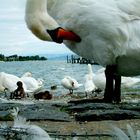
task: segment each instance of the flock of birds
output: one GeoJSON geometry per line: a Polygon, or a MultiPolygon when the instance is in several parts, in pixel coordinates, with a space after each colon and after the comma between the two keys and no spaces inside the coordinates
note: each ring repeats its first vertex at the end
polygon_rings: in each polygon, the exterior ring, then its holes
{"type": "MultiPolygon", "coordinates": [[[[103,91],[105,90],[105,86],[106,80],[104,72],[106,70],[103,68],[99,69],[95,74],[92,69],[92,68],[94,65],[89,64],[87,65],[88,67],[88,71],[84,78],[85,79],[83,84],[79,83],[76,79],[70,76],[65,76],[64,79],[62,79],[61,83],[63,87],[69,90],[70,94],[74,93],[73,92],[73,90],[75,90],[81,87],[82,86],[84,86],[84,91],[86,95],[86,98],[89,94],[93,93],[96,93],[96,91],[103,91]]],[[[121,83],[122,89],[129,90],[127,89],[132,89],[133,86],[138,85],[140,84],[140,78],[130,77],[122,77],[122,81],[121,83]]]]}
{"type": "MultiPolygon", "coordinates": [[[[82,86],[84,87],[84,91],[83,92],[85,93],[86,97],[89,95],[98,93],[98,91],[103,91],[105,90],[105,86],[106,80],[104,72],[105,69],[103,68],[99,69],[95,74],[92,69],[94,65],[88,64],[87,67],[87,73],[84,77],[84,82],[82,83],[80,83],[74,78],[69,75],[65,76],[61,81],[61,84],[64,88],[69,90],[69,95],[73,94],[73,91],[76,90],[82,86]]],[[[43,87],[44,83],[45,82],[41,79],[35,79],[30,72],[27,72],[20,77],[16,76],[15,75],[3,72],[0,72],[0,92],[5,92],[3,91],[8,90],[8,92],[14,92],[17,87],[16,83],[19,81],[20,81],[23,83],[23,87],[26,93],[31,94],[31,95],[37,91],[39,89],[43,87]]],[[[140,84],[140,78],[128,77],[122,77],[122,88],[125,89],[129,89],[136,85],[140,84]]]]}
{"type": "Polygon", "coordinates": [[[20,81],[23,83],[23,87],[25,92],[29,94],[32,94],[43,86],[43,80],[41,79],[35,79],[30,72],[26,72],[23,76],[19,77],[15,75],[4,72],[0,72],[0,92],[5,92],[5,90],[9,90],[7,91],[10,92],[10,93],[15,91],[17,88],[17,82],[20,81]]]}

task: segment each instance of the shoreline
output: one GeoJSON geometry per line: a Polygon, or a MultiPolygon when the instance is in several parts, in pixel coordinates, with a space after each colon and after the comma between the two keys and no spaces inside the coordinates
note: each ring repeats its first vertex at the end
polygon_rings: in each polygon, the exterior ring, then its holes
{"type": "Polygon", "coordinates": [[[80,98],[76,96],[72,97],[61,97],[50,100],[23,100],[16,100],[10,103],[0,103],[0,122],[7,122],[11,125],[13,122],[10,112],[9,112],[12,108],[19,107],[20,110],[19,115],[20,115],[26,118],[32,124],[36,124],[42,128],[50,134],[50,136],[55,137],[68,137],[77,136],[81,138],[80,140],[85,136],[90,138],[96,137],[109,138],[110,136],[109,135],[112,130],[111,131],[111,126],[116,126],[120,128],[125,131],[126,131],[126,125],[129,124],[131,125],[135,132],[140,129],[140,114],[139,112],[140,108],[140,104],[136,102],[129,102],[127,103],[123,98],[123,102],[119,104],[99,103],[95,102],[95,99],[90,99],[80,98]],[[79,121],[77,118],[78,116],[80,119],[79,121]],[[115,118],[117,117],[118,119],[115,118]]]}

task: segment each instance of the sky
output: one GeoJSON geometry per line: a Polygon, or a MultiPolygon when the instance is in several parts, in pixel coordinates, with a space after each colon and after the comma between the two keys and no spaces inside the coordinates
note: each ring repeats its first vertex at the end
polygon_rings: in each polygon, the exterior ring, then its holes
{"type": "Polygon", "coordinates": [[[2,0],[0,6],[0,54],[4,54],[5,56],[14,55],[12,54],[23,55],[34,55],[53,54],[67,54],[72,52],[62,44],[58,44],[40,40],[36,37],[29,31],[27,27],[24,19],[25,15],[25,6],[26,0],[2,0]]]}

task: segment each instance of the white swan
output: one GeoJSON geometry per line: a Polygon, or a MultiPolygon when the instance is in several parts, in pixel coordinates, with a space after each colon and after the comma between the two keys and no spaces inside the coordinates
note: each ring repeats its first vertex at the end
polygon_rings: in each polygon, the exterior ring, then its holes
{"type": "MultiPolygon", "coordinates": [[[[94,79],[93,77],[94,84],[100,89],[103,90],[105,90],[105,85],[106,81],[105,74],[104,75],[105,68],[103,68],[99,69],[95,74],[93,71],[93,75],[94,79]]],[[[121,86],[123,90],[128,90],[132,89],[133,86],[138,85],[140,84],[140,78],[130,77],[124,77],[123,75],[121,82],[121,86]]]]}
{"type": "Polygon", "coordinates": [[[31,73],[30,72],[26,72],[21,78],[21,79],[25,84],[28,90],[32,91],[33,92],[34,92],[39,89],[43,86],[43,82],[41,80],[37,80],[34,78],[33,78],[31,73]]]}
{"type": "Polygon", "coordinates": [[[12,92],[16,90],[17,88],[17,82],[20,81],[23,83],[23,86],[25,93],[33,94],[32,93],[38,90],[43,86],[43,82],[41,80],[37,80],[32,77],[31,78],[31,74],[30,76],[29,73],[24,74],[21,78],[18,77],[12,74],[7,73],[3,72],[0,72],[0,92],[4,92],[6,88],[9,92],[12,92]]]}
{"type": "Polygon", "coordinates": [[[85,58],[92,59],[99,64],[106,67],[105,76],[106,74],[106,85],[104,97],[104,101],[109,102],[115,101],[118,102],[120,101],[120,92],[121,76],[126,76],[139,75],[140,73],[140,34],[140,28],[138,28],[140,25],[140,0],[83,0],[85,1],[77,0],[27,0],[26,11],[26,22],[29,29],[40,39],[50,41],[54,41],[60,43],[64,42],[67,46],[70,49],[77,54],[85,58]],[[113,88],[114,82],[115,80],[115,85],[113,88]]]}
{"type": "MultiPolygon", "coordinates": [[[[15,108],[12,110],[12,114],[14,118],[14,122],[12,128],[10,125],[10,127],[7,125],[1,125],[1,127],[0,128],[5,130],[7,129],[12,131],[16,133],[17,134],[13,135],[13,138],[11,139],[18,139],[16,138],[23,140],[52,140],[46,131],[44,130],[40,127],[36,125],[31,124],[25,120],[27,119],[23,117],[18,115],[19,111],[19,108],[15,108]]],[[[3,138],[4,140],[4,137],[3,138]]]]}
{"type": "Polygon", "coordinates": [[[5,88],[6,89],[10,92],[12,92],[17,89],[17,82],[20,81],[23,83],[23,87],[26,93],[27,91],[27,90],[26,86],[22,80],[18,77],[12,74],[7,73],[3,72],[0,72],[0,91],[3,92],[4,92],[5,88]]]}
{"type": "Polygon", "coordinates": [[[88,74],[85,75],[85,79],[84,86],[86,95],[86,97],[88,93],[94,93],[97,89],[97,88],[93,81],[94,78],[93,75],[91,64],[88,64],[88,74]]]}
{"type": "Polygon", "coordinates": [[[83,85],[81,84],[79,84],[76,79],[73,78],[69,76],[65,76],[61,81],[61,84],[64,88],[69,89],[71,95],[73,92],[73,90],[75,90],[79,88],[79,87],[83,85]]]}

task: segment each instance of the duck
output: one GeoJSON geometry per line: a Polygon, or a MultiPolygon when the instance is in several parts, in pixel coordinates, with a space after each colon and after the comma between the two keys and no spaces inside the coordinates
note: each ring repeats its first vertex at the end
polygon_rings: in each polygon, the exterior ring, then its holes
{"type": "Polygon", "coordinates": [[[41,91],[37,93],[34,94],[34,98],[37,100],[41,99],[46,100],[51,100],[52,99],[52,95],[50,91],[46,90],[45,91],[41,91]]]}
{"type": "Polygon", "coordinates": [[[109,1],[101,0],[87,0],[83,1],[79,0],[32,0],[27,0],[26,5],[25,19],[27,26],[34,35],[40,39],[45,41],[49,41],[59,43],[64,43],[70,50],[84,58],[92,60],[104,67],[105,67],[105,72],[106,82],[103,101],[110,103],[114,102],[118,103],[121,102],[121,76],[133,76],[140,75],[140,36],[140,28],[138,28],[140,25],[140,0],[107,0],[109,1]]]}
{"type": "Polygon", "coordinates": [[[10,99],[16,98],[17,99],[25,98],[25,92],[23,87],[23,83],[20,81],[18,81],[17,84],[17,89],[13,92],[11,92],[10,99]]]}
{"type": "Polygon", "coordinates": [[[69,92],[70,95],[73,94],[73,90],[75,90],[79,88],[79,87],[83,85],[81,83],[80,85],[77,81],[77,80],[70,76],[65,76],[61,81],[61,85],[66,89],[68,89],[70,93],[69,92]]]}

